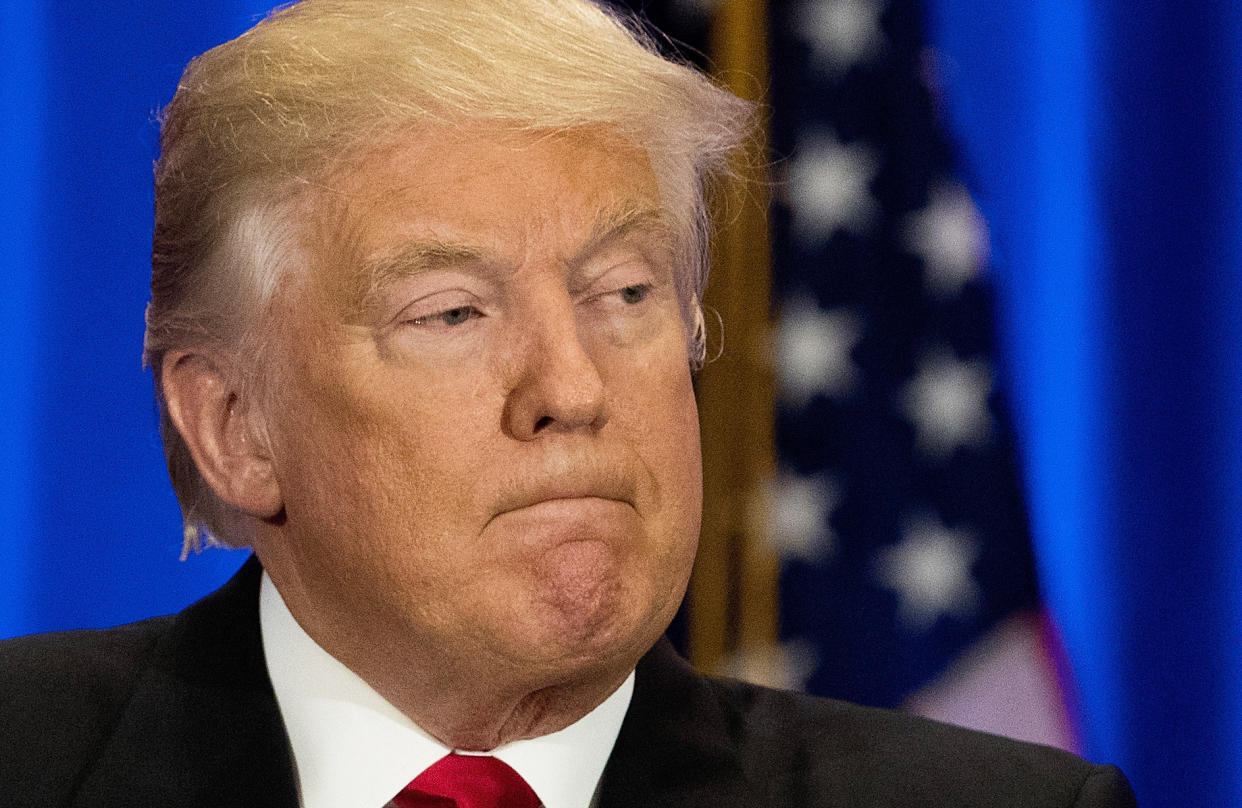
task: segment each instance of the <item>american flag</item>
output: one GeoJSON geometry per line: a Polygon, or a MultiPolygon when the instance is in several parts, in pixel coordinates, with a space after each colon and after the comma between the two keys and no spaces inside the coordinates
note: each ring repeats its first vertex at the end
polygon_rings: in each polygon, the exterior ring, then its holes
{"type": "MultiPolygon", "coordinates": [[[[1013,437],[997,378],[987,228],[960,178],[934,93],[937,58],[925,45],[921,0],[800,0],[769,4],[772,141],[777,204],[773,206],[777,472],[767,488],[768,535],[781,560],[780,595],[781,639],[765,666],[784,684],[871,705],[902,706],[948,720],[1071,748],[1075,745],[1057,659],[1056,634],[1041,608],[1013,437]]],[[[706,51],[703,37],[718,2],[635,3],[676,39],[706,51]]]]}
{"type": "Polygon", "coordinates": [[[779,390],[777,433],[780,472],[772,487],[772,536],[782,557],[781,604],[783,647],[810,691],[882,706],[906,705],[942,717],[1062,745],[1072,745],[1049,652],[1056,649],[1040,606],[1014,442],[997,381],[986,228],[956,169],[934,97],[936,58],[923,44],[921,5],[913,0],[808,0],[774,5],[772,21],[773,141],[783,178],[783,197],[773,211],[778,328],[775,353],[779,390]]]}

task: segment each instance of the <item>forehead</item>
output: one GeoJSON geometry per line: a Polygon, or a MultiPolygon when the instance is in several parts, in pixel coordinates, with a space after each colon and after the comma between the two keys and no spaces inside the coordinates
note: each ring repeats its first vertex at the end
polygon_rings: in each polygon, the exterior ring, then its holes
{"type": "Polygon", "coordinates": [[[326,224],[317,275],[335,292],[353,301],[377,282],[376,273],[413,255],[448,261],[485,257],[506,264],[537,258],[563,260],[613,231],[638,230],[655,240],[671,241],[672,237],[650,161],[644,151],[607,132],[584,130],[553,134],[536,134],[487,129],[445,128],[362,154],[338,169],[329,185],[335,204],[334,220],[326,224]]]}

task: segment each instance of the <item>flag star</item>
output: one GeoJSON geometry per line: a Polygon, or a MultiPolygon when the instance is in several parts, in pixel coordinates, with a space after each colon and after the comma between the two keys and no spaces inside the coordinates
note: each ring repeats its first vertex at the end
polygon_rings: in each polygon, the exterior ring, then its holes
{"type": "Polygon", "coordinates": [[[814,644],[803,639],[796,639],[785,642],[736,653],[725,662],[722,673],[727,676],[744,680],[759,685],[786,690],[804,691],[808,680],[818,667],[819,658],[814,644]]]}
{"type": "Polygon", "coordinates": [[[805,242],[813,244],[825,242],[840,228],[860,235],[869,230],[878,212],[878,207],[868,188],[879,171],[879,160],[874,150],[858,143],[844,145],[831,134],[813,135],[800,145],[789,167],[787,191],[795,233],[805,242]]]}
{"type": "Polygon", "coordinates": [[[775,362],[782,397],[794,406],[802,407],[816,394],[838,397],[851,393],[855,384],[855,367],[850,354],[862,335],[862,317],[846,309],[824,310],[807,298],[794,298],[785,307],[779,320],[775,362]]]}
{"type": "Polygon", "coordinates": [[[803,3],[793,17],[797,35],[806,40],[811,47],[815,64],[831,78],[839,78],[855,65],[872,60],[883,51],[885,40],[880,23],[885,4],[882,0],[810,0],[803,3]]]}
{"type": "Polygon", "coordinates": [[[900,543],[879,550],[876,566],[877,577],[881,584],[896,593],[898,600],[898,615],[905,626],[920,631],[929,630],[941,616],[953,616],[966,620],[976,613],[980,604],[980,590],[971,573],[971,567],[979,555],[979,546],[970,532],[946,528],[936,520],[921,518],[906,524],[900,543]]]}
{"type": "Polygon", "coordinates": [[[749,517],[756,532],[767,537],[768,543],[782,560],[796,559],[812,563],[820,561],[832,554],[835,549],[835,538],[829,523],[829,518],[841,500],[840,488],[835,481],[824,475],[804,476],[782,471],[757,489],[758,497],[752,502],[749,517]]]}
{"type": "Polygon", "coordinates": [[[901,393],[903,411],[916,427],[920,449],[931,456],[944,457],[960,446],[979,445],[987,441],[991,434],[992,421],[988,408],[988,400],[992,387],[992,376],[989,364],[983,360],[957,361],[945,352],[935,352],[923,358],[915,376],[901,393]]]}
{"type": "Polygon", "coordinates": [[[978,275],[987,260],[988,246],[987,228],[965,188],[956,183],[945,183],[933,191],[931,200],[926,208],[908,217],[905,229],[906,245],[924,260],[926,268],[926,285],[931,293],[942,298],[957,294],[964,284],[978,275]]]}

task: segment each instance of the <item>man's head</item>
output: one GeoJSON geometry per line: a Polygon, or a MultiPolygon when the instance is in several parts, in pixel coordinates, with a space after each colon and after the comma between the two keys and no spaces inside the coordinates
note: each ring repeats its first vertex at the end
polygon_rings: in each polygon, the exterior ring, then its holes
{"type": "Polygon", "coordinates": [[[689,372],[702,347],[696,321],[704,281],[703,187],[742,137],[748,108],[693,72],[655,56],[613,18],[581,0],[303,0],[192,63],[167,113],[156,180],[156,229],[145,357],[155,370],[169,464],[192,542],[203,524],[227,544],[253,544],[293,611],[317,640],[374,684],[384,678],[372,646],[380,644],[424,689],[459,690],[482,664],[492,673],[480,686],[529,692],[597,672],[607,679],[634,661],[666,625],[684,588],[697,538],[700,498],[698,435],[689,372]]]}
{"type": "MultiPolygon", "coordinates": [[[[307,225],[301,216],[315,196],[332,196],[323,176],[357,161],[374,144],[397,141],[421,130],[482,122],[538,133],[604,125],[647,152],[661,187],[662,205],[679,231],[678,288],[689,318],[694,318],[706,282],[704,188],[739,142],[748,120],[749,108],[692,71],[656,56],[650,45],[613,17],[582,0],[409,0],[307,0],[280,11],[239,38],[204,54],[189,65],[164,119],[161,156],[156,170],[156,215],[152,286],[144,358],[155,370],[158,399],[162,396],[160,366],[166,351],[208,341],[239,350],[249,360],[262,356],[264,307],[284,275],[305,263],[298,241],[307,225]]],[[[246,543],[229,525],[230,511],[203,482],[176,429],[164,417],[163,430],[171,476],[185,516],[187,551],[208,534],[229,545],[246,543]]],[[[692,359],[702,359],[702,329],[692,329],[692,359]]]]}

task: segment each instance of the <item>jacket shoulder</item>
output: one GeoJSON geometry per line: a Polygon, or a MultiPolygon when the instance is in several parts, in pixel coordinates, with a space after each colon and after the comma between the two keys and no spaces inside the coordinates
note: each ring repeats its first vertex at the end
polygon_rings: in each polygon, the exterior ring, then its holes
{"type": "Polygon", "coordinates": [[[663,639],[639,662],[632,700],[601,784],[601,808],[663,807],[692,808],[892,808],[1133,808],[1133,797],[1123,777],[1112,767],[1095,767],[1065,752],[925,720],[894,711],[877,709],[700,675],[663,639]]]}
{"type": "Polygon", "coordinates": [[[29,803],[19,799],[13,804],[59,804],[66,801],[124,709],[144,670],[149,666],[155,645],[171,624],[173,618],[156,618],[107,630],[81,630],[27,636],[0,641],[0,735],[4,749],[0,771],[0,793],[31,795],[29,803]]]}
{"type": "Polygon", "coordinates": [[[825,795],[823,801],[807,800],[808,805],[911,806],[1100,806],[1133,807],[1134,798],[1124,777],[1113,767],[1093,765],[1065,751],[932,721],[897,711],[866,707],[723,679],[707,679],[726,711],[733,713],[744,730],[744,764],[758,781],[782,782],[786,791],[825,795]]]}

